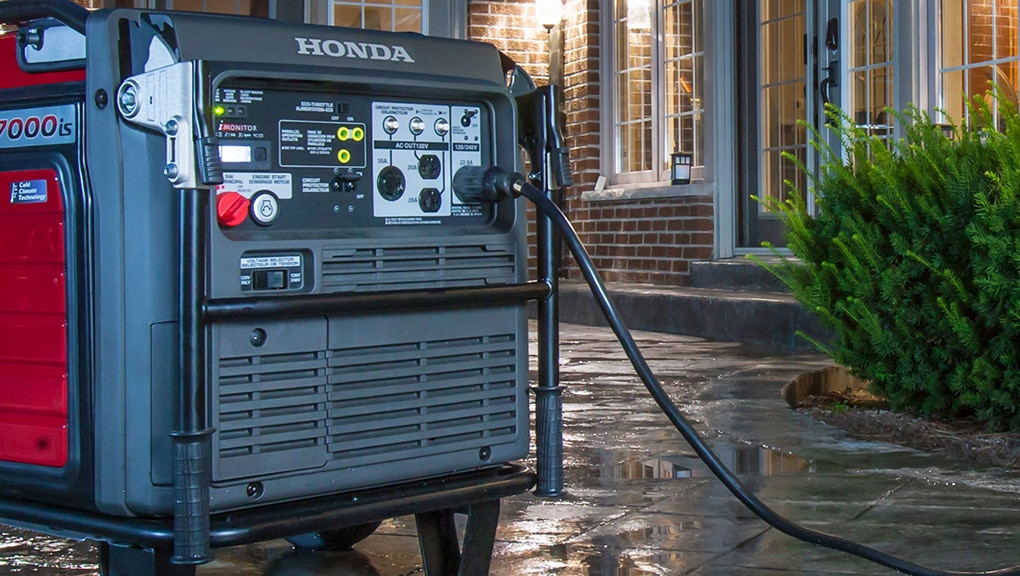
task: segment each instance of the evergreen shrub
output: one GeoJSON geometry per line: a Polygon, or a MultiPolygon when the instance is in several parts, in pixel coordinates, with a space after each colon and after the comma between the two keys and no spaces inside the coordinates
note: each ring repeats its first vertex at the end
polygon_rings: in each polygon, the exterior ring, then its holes
{"type": "Polygon", "coordinates": [[[769,268],[792,289],[796,297],[836,333],[833,343],[817,343],[857,376],[871,381],[874,390],[887,396],[893,408],[928,415],[973,418],[994,428],[1020,429],[1020,120],[1015,110],[1001,110],[997,130],[989,130],[991,114],[987,107],[974,107],[969,121],[955,128],[955,138],[949,139],[927,115],[914,111],[899,118],[905,136],[892,142],[870,137],[842,115],[831,115],[845,154],[816,144],[824,158],[819,177],[811,179],[818,208],[816,217],[807,212],[803,202],[795,199],[777,207],[788,228],[788,246],[795,256],[769,268]]]}

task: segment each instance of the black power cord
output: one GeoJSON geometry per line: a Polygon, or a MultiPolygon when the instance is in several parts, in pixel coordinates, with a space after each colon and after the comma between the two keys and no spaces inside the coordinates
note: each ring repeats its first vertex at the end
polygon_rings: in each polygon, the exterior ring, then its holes
{"type": "Polygon", "coordinates": [[[662,411],[711,471],[737,499],[756,515],[775,529],[800,540],[851,554],[906,574],[918,576],[1009,576],[1020,575],[1020,566],[984,572],[946,571],[925,567],[856,542],[801,526],[778,514],[745,487],[736,476],[705,443],[699,434],[668,396],[648,364],[635,341],[610,300],[605,286],[583,244],[572,225],[556,204],[539,189],[529,184],[522,175],[506,172],[496,167],[463,167],[455,174],[454,187],[460,197],[466,201],[524,196],[534,204],[537,210],[553,222],[573,255],[599,306],[641,380],[662,411]]]}

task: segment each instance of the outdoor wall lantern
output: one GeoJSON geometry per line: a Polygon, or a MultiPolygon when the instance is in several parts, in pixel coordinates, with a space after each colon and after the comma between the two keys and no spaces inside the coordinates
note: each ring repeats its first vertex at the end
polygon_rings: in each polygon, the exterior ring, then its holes
{"type": "Polygon", "coordinates": [[[548,31],[550,31],[559,24],[562,18],[562,0],[535,0],[535,5],[537,17],[540,24],[548,31]]]}
{"type": "Polygon", "coordinates": [[[935,125],[941,130],[943,136],[949,140],[954,140],[955,138],[956,127],[954,125],[946,123],[939,123],[935,125]]]}
{"type": "Polygon", "coordinates": [[[675,152],[671,154],[671,185],[683,185],[690,184],[691,180],[691,173],[693,158],[693,153],[675,152]]]}

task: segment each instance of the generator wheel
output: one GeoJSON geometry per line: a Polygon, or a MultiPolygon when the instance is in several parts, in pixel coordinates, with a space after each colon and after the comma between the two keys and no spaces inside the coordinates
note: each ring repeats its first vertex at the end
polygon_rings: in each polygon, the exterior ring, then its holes
{"type": "Polygon", "coordinates": [[[345,527],[340,529],[294,535],[286,538],[291,544],[300,549],[320,551],[348,551],[357,543],[371,535],[381,525],[381,521],[377,521],[363,524],[345,527]]]}

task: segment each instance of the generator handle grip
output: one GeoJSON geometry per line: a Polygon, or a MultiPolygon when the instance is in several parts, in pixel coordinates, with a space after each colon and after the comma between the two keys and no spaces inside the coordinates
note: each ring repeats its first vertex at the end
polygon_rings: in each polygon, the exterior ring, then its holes
{"type": "Polygon", "coordinates": [[[177,565],[196,565],[210,561],[210,518],[211,442],[213,431],[209,428],[208,405],[209,392],[206,374],[206,326],[201,309],[205,298],[207,246],[205,234],[208,224],[209,190],[197,188],[182,189],[179,217],[180,239],[179,256],[179,345],[180,379],[176,412],[176,429],[171,435],[174,446],[174,554],[170,561],[177,565]]]}
{"type": "MultiPolygon", "coordinates": [[[[550,296],[537,304],[538,328],[538,385],[534,388],[536,407],[536,440],[537,484],[535,494],[542,497],[558,497],[564,494],[562,395],[559,370],[559,272],[561,265],[559,236],[548,217],[538,214],[536,218],[536,248],[537,276],[551,286],[550,296]]],[[[558,109],[556,86],[548,85],[517,101],[523,103],[521,123],[521,141],[528,150],[532,169],[528,177],[530,183],[539,188],[556,203],[560,201],[561,189],[565,184],[562,173],[554,174],[558,158],[551,151],[561,146],[562,139],[555,119],[558,109]]]]}
{"type": "Polygon", "coordinates": [[[90,11],[68,0],[7,0],[0,3],[0,23],[19,24],[33,20],[48,18],[54,18],[78,32],[84,35],[86,22],[90,11]]]}

